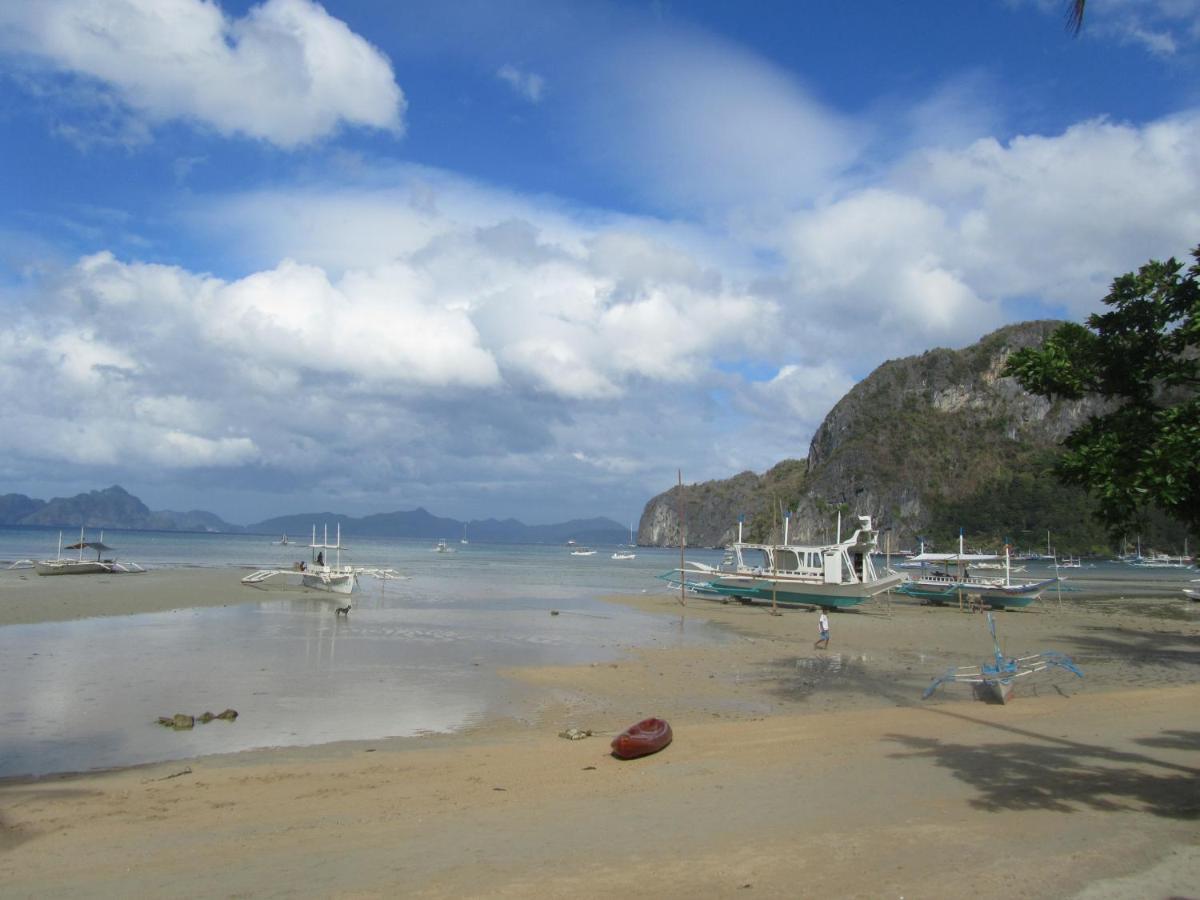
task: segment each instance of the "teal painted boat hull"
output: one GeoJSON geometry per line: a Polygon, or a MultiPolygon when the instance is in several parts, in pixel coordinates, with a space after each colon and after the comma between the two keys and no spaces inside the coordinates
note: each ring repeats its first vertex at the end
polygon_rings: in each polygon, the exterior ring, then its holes
{"type": "MultiPolygon", "coordinates": [[[[1041,594],[1044,588],[1040,588],[1034,592],[1021,594],[997,592],[991,593],[967,589],[961,591],[964,600],[970,595],[980,596],[984,604],[993,608],[1025,608],[1032,604],[1041,594]]],[[[910,582],[897,589],[896,593],[924,600],[930,603],[944,605],[958,603],[960,591],[955,589],[945,590],[933,587],[923,587],[910,582]]]]}

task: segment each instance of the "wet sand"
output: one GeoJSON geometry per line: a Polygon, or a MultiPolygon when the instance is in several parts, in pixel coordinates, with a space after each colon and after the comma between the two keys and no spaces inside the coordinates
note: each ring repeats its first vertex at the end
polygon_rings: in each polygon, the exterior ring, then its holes
{"type": "MultiPolygon", "coordinates": [[[[999,635],[1009,654],[1051,648],[1073,654],[1087,678],[1061,673],[1019,687],[1014,704],[997,706],[974,702],[964,688],[948,688],[923,704],[918,698],[931,676],[951,665],[979,663],[991,650],[982,616],[897,602],[831,616],[832,646],[814,651],[816,615],[792,609],[773,617],[767,609],[650,594],[616,601],[671,617],[701,617],[722,624],[735,638],[721,647],[632,650],[616,664],[510,670],[539,698],[520,718],[495,721],[456,735],[243,753],[105,773],[0,782],[0,878],[5,896],[577,896],[692,897],[696,896],[1115,897],[1187,896],[1200,884],[1200,615],[1178,601],[1046,602],[1030,611],[998,614],[999,635]],[[609,734],[652,713],[671,720],[676,741],[658,756],[620,763],[607,754],[609,734]],[[594,730],[592,738],[571,742],[556,735],[568,727],[594,730]]],[[[191,600],[168,587],[122,589],[119,585],[73,601],[53,587],[34,609],[54,616],[130,613],[165,590],[164,610],[191,600]]],[[[209,602],[241,602],[237,573],[215,571],[195,576],[227,579],[235,588],[209,602]]],[[[0,608],[32,601],[0,580],[0,608]]]]}
{"type": "Polygon", "coordinates": [[[231,605],[260,601],[264,595],[254,588],[240,584],[240,578],[251,571],[237,568],[160,568],[137,574],[39,576],[31,569],[0,570],[0,626],[71,620],[99,616],[131,615],[188,608],[231,605]]]}

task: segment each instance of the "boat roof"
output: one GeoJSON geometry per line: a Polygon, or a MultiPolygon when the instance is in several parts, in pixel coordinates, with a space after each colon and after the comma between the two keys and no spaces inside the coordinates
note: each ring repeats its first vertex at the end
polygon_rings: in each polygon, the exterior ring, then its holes
{"type": "Polygon", "coordinates": [[[85,541],[76,543],[63,548],[68,550],[89,549],[96,549],[101,552],[112,550],[113,548],[99,541],[85,541]]]}
{"type": "Polygon", "coordinates": [[[921,553],[910,557],[910,562],[962,562],[966,563],[975,562],[994,561],[1004,558],[995,554],[949,553],[921,553]]]}

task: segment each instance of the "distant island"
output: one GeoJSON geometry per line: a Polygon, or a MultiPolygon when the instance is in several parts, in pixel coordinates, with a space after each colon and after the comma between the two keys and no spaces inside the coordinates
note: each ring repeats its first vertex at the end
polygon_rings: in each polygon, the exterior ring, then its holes
{"type": "Polygon", "coordinates": [[[628,528],[610,519],[599,517],[546,525],[529,526],[513,518],[463,521],[435,516],[423,508],[357,517],[328,512],[315,512],[276,517],[245,526],[230,523],[209,512],[197,510],[182,512],[168,510],[152,511],[142,501],[118,485],[104,489],[46,501],[15,493],[0,496],[0,526],[23,526],[128,530],[289,535],[300,540],[310,535],[313,526],[334,528],[340,524],[343,532],[354,536],[457,540],[466,531],[472,541],[516,543],[566,543],[569,539],[580,543],[619,544],[628,540],[628,528]]]}

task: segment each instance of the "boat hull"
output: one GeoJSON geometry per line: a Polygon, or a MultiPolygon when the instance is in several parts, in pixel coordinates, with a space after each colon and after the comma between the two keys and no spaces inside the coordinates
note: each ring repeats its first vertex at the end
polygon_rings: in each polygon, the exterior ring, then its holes
{"type": "Polygon", "coordinates": [[[868,584],[834,584],[738,575],[716,577],[707,582],[691,586],[699,594],[789,605],[817,606],[833,609],[854,607],[868,599],[903,583],[904,575],[889,575],[868,584]]]}
{"type": "Polygon", "coordinates": [[[111,565],[94,561],[46,560],[44,561],[35,561],[34,566],[36,573],[43,576],[60,575],[78,575],[107,573],[111,572],[111,565]]]}
{"type": "Polygon", "coordinates": [[[924,600],[930,603],[943,605],[958,602],[961,593],[963,600],[970,596],[979,596],[984,604],[993,608],[1022,608],[1027,607],[1040,597],[1050,582],[1023,587],[988,586],[977,584],[964,583],[960,586],[956,584],[936,583],[931,584],[913,580],[898,589],[898,593],[924,600]]]}
{"type": "Polygon", "coordinates": [[[339,594],[347,595],[353,592],[357,583],[357,577],[353,574],[304,573],[301,580],[304,587],[339,594]]]}
{"type": "Polygon", "coordinates": [[[671,743],[673,736],[671,726],[664,720],[657,718],[648,718],[629,727],[615,737],[611,744],[612,754],[621,759],[634,759],[658,752],[671,743]]]}
{"type": "Polygon", "coordinates": [[[975,694],[978,699],[1001,704],[1007,704],[1013,697],[1014,678],[1000,678],[998,679],[987,679],[975,686],[975,694]]]}

